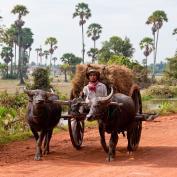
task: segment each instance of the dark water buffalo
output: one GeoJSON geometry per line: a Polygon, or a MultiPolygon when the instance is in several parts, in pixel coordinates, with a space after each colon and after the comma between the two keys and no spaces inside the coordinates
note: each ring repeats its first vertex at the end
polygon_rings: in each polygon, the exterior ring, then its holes
{"type": "Polygon", "coordinates": [[[104,149],[108,154],[108,156],[107,160],[110,161],[114,159],[115,157],[115,153],[116,147],[118,140],[118,133],[124,133],[124,131],[127,131],[128,144],[127,148],[129,152],[133,151],[132,147],[130,143],[131,139],[129,138],[130,136],[130,131],[135,122],[136,111],[135,104],[132,98],[126,95],[119,93],[113,94],[113,89],[112,89],[110,94],[106,97],[97,97],[92,99],[89,113],[87,115],[87,119],[98,119],[99,127],[99,131],[101,139],[101,143],[104,149]],[[111,134],[111,135],[108,147],[107,146],[105,140],[105,131],[111,134]]]}
{"type": "Polygon", "coordinates": [[[61,105],[53,101],[58,100],[58,96],[52,93],[43,91],[41,90],[25,90],[29,97],[29,102],[28,104],[26,117],[31,130],[36,140],[36,147],[35,160],[40,160],[42,155],[42,148],[41,148],[43,140],[45,137],[44,146],[44,154],[48,154],[49,152],[49,146],[50,140],[52,136],[53,129],[58,123],[60,119],[61,115],[61,105]],[[37,133],[40,132],[39,134],[37,133]]]}

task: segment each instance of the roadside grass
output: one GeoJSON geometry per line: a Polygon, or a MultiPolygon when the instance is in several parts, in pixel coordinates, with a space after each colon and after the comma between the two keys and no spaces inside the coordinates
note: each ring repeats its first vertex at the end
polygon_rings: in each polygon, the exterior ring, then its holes
{"type": "Polygon", "coordinates": [[[6,144],[10,142],[22,140],[25,140],[29,138],[30,137],[32,137],[32,133],[30,131],[22,132],[18,132],[11,134],[6,133],[8,132],[3,131],[1,132],[0,133],[0,144],[6,144]]]}
{"type": "MultiPolygon", "coordinates": [[[[20,132],[16,132],[12,134],[7,133],[9,132],[4,131],[0,131],[0,145],[6,144],[11,142],[18,141],[26,140],[30,138],[33,138],[33,135],[31,131],[29,130],[30,131],[20,132]]],[[[68,125],[57,125],[59,126],[55,127],[53,132],[54,134],[64,132],[69,131],[68,129],[68,125]]],[[[96,128],[97,126],[97,122],[95,121],[90,122],[86,121],[85,122],[85,127],[90,128],[96,128]]],[[[69,134],[68,135],[69,137],[69,134]]]]}

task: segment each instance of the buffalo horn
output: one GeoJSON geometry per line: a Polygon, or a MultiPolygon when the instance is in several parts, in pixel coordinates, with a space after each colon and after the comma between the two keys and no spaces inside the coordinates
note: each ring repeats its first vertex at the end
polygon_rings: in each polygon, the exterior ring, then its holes
{"type": "Polygon", "coordinates": [[[122,104],[124,103],[111,102],[110,101],[109,105],[114,105],[119,107],[124,105],[122,104]]]}
{"type": "Polygon", "coordinates": [[[29,96],[33,96],[34,94],[34,90],[27,90],[24,86],[24,93],[28,94],[29,96]]]}
{"type": "Polygon", "coordinates": [[[113,94],[113,88],[111,86],[111,92],[108,96],[104,97],[98,97],[99,102],[107,102],[108,101],[112,98],[113,94]]]}
{"type": "Polygon", "coordinates": [[[69,100],[70,101],[59,100],[55,100],[52,102],[57,103],[61,105],[70,105],[71,101],[69,100]]]}

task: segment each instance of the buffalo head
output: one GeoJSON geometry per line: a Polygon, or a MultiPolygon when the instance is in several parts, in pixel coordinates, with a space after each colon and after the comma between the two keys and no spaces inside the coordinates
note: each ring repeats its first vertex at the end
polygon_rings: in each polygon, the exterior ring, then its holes
{"type": "Polygon", "coordinates": [[[90,104],[90,110],[86,117],[89,120],[97,118],[103,113],[105,109],[111,102],[111,101],[113,94],[113,89],[111,86],[111,92],[108,96],[104,97],[97,97],[93,98],[90,102],[91,106],[90,104]]]}

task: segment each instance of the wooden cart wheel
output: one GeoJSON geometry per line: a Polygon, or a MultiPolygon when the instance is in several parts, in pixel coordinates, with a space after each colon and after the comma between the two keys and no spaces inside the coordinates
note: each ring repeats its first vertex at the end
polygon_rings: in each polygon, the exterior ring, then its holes
{"type": "MultiPolygon", "coordinates": [[[[127,132],[128,144],[128,150],[133,151],[135,151],[138,147],[140,141],[142,129],[142,121],[140,120],[136,120],[130,127],[127,132]]],[[[142,112],[142,104],[141,97],[139,89],[136,89],[133,91],[132,98],[135,104],[136,113],[139,114],[143,113],[142,112]]]]}
{"type": "MultiPolygon", "coordinates": [[[[74,118],[70,118],[72,119],[68,119],[68,125],[70,137],[71,141],[73,146],[78,150],[80,149],[83,141],[84,131],[85,125],[84,120],[78,120],[74,118]]],[[[73,90],[71,90],[70,98],[71,100],[75,98],[74,97],[73,90]]],[[[68,114],[70,111],[69,109],[68,114]]]]}
{"type": "Polygon", "coordinates": [[[76,149],[80,149],[83,141],[84,131],[84,120],[77,120],[74,118],[70,119],[68,119],[68,124],[70,137],[72,144],[76,149]]]}

